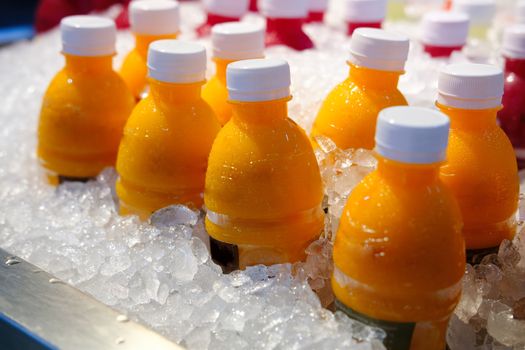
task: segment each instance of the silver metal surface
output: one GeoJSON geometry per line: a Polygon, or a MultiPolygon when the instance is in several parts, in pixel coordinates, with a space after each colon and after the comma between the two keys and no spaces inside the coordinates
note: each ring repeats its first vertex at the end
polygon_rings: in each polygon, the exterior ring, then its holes
{"type": "MultiPolygon", "coordinates": [[[[0,248],[0,316],[3,314],[20,325],[37,338],[43,339],[54,347],[65,350],[97,349],[142,350],[148,349],[163,350],[178,350],[182,348],[149,329],[129,320],[124,316],[76,289],[60,281],[49,274],[19,258],[14,257],[0,248]]],[[[2,348],[2,340],[0,336],[0,348],[2,348]]],[[[39,347],[48,349],[51,347],[39,347]]]]}

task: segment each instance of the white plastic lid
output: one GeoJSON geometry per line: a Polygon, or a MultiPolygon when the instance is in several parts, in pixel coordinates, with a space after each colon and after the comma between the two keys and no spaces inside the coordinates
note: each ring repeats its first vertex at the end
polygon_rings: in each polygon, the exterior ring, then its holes
{"type": "Polygon", "coordinates": [[[162,82],[173,83],[193,83],[205,80],[206,64],[206,50],[202,45],[195,43],[169,39],[155,41],[150,44],[148,54],[148,66],[149,76],[154,79],[162,82]]]}
{"type": "Polygon", "coordinates": [[[510,27],[505,30],[503,38],[502,55],[509,58],[520,59],[525,59],[525,24],[518,24],[510,27]]]}
{"type": "Polygon", "coordinates": [[[376,145],[375,151],[381,156],[388,159],[404,163],[417,164],[431,164],[440,162],[445,160],[448,141],[450,121],[446,115],[436,110],[418,107],[398,106],[384,109],[379,113],[377,123],[375,139],[376,145]]]}
{"type": "Polygon", "coordinates": [[[131,29],[135,34],[154,35],[174,34],[178,32],[180,23],[179,4],[173,0],[138,0],[131,2],[129,7],[130,15],[130,21],[131,29]]]}
{"type": "Polygon", "coordinates": [[[316,12],[324,12],[327,10],[328,6],[328,0],[310,0],[309,3],[309,11],[316,12]]]}
{"type": "Polygon", "coordinates": [[[403,35],[393,32],[372,28],[357,28],[354,32],[351,38],[350,45],[350,51],[349,62],[359,66],[378,70],[391,71],[403,71],[408,56],[409,46],[409,39],[403,35]]]}
{"type": "Polygon", "coordinates": [[[290,89],[291,81],[289,64],[285,61],[280,59],[254,59],[250,60],[243,60],[232,63],[227,66],[227,87],[230,101],[254,102],[276,100],[290,96],[290,89]]]}
{"type": "Polygon", "coordinates": [[[345,14],[344,14],[346,22],[352,22],[367,23],[380,22],[385,18],[387,9],[387,0],[345,0],[345,14]]]}
{"type": "Polygon", "coordinates": [[[66,17],[61,21],[60,25],[62,45],[62,52],[66,54],[80,56],[104,56],[115,54],[116,35],[116,29],[115,24],[111,19],[95,16],[80,15],[66,17]]]}
{"type": "Polygon", "coordinates": [[[212,14],[217,15],[234,18],[240,18],[245,15],[248,11],[249,7],[249,0],[203,0],[204,6],[207,12],[212,14]]]}
{"type": "Polygon", "coordinates": [[[217,58],[231,60],[236,60],[258,58],[264,57],[264,45],[265,28],[261,25],[238,22],[227,22],[229,23],[217,24],[212,29],[212,36],[213,56],[217,58]]]}
{"type": "Polygon", "coordinates": [[[466,14],[458,12],[432,12],[428,13],[423,17],[421,25],[421,41],[425,44],[441,47],[450,47],[463,46],[467,40],[469,28],[469,18],[466,14]]]}
{"type": "Polygon", "coordinates": [[[438,84],[438,103],[447,106],[462,109],[486,109],[500,107],[502,98],[504,83],[504,78],[502,70],[498,67],[492,65],[468,63],[450,64],[442,69],[439,75],[438,84]]]}
{"type": "Polygon", "coordinates": [[[270,18],[304,18],[308,15],[309,5],[309,0],[259,0],[258,3],[259,10],[265,17],[270,18]]]}
{"type": "Polygon", "coordinates": [[[496,12],[496,2],[493,0],[454,0],[452,4],[452,10],[459,12],[463,12],[469,16],[470,22],[472,24],[477,25],[481,24],[482,25],[490,24],[496,12]]]}
{"type": "Polygon", "coordinates": [[[525,0],[519,0],[516,7],[516,21],[519,23],[525,23],[525,0]]]}

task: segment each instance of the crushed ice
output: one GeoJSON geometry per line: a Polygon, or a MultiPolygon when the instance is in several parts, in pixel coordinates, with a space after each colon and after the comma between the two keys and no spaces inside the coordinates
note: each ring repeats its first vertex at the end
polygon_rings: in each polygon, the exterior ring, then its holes
{"type": "MultiPolygon", "coordinates": [[[[316,152],[326,188],[325,204],[329,211],[323,236],[309,247],[307,261],[292,265],[257,266],[225,276],[210,259],[202,214],[181,206],[173,206],[157,211],[147,224],[132,216],[124,217],[117,215],[114,190],[115,170],[107,169],[95,180],[84,184],[68,183],[55,189],[46,185],[35,156],[37,119],[42,96],[49,81],[63,63],[59,53],[59,38],[56,30],[27,43],[21,43],[0,51],[0,92],[3,98],[0,112],[0,246],[64,280],[190,349],[270,349],[274,348],[381,349],[382,332],[354,322],[339,312],[333,313],[325,309],[333,300],[330,284],[332,238],[349,192],[376,164],[371,152],[362,150],[339,150],[326,137],[317,140],[321,147],[316,152]]],[[[524,230],[511,242],[505,242],[497,255],[488,256],[478,267],[466,266],[463,297],[449,328],[448,339],[451,349],[522,349],[525,345],[525,258],[524,230]]],[[[335,84],[346,77],[347,38],[343,35],[336,5],[329,14],[330,26],[309,25],[306,29],[321,49],[297,53],[281,47],[268,49],[267,56],[284,56],[292,66],[294,100],[290,104],[290,116],[309,131],[322,99],[335,84]]],[[[412,104],[431,106],[439,67],[443,62],[430,60],[417,45],[412,45],[406,74],[399,85],[412,104]]],[[[193,39],[190,29],[203,20],[203,15],[192,5],[183,4],[183,38],[193,39]]],[[[117,64],[132,46],[131,34],[119,33],[117,64]]],[[[388,24],[392,28],[411,34],[415,24],[388,24]]],[[[247,21],[261,20],[249,14],[247,21]]],[[[465,60],[459,53],[452,60],[465,60]]],[[[210,42],[200,41],[208,47],[210,42]]]]}

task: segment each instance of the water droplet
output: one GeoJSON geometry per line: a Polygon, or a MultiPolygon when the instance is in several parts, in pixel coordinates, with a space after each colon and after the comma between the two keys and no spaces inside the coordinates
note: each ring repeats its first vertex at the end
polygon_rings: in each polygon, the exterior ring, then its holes
{"type": "Polygon", "coordinates": [[[129,320],[129,318],[125,315],[118,315],[116,318],[117,322],[122,322],[122,323],[130,321],[129,320]]]}
{"type": "Polygon", "coordinates": [[[63,284],[64,282],[56,278],[51,278],[50,280],[49,278],[49,283],[54,284],[63,284]]]}
{"type": "Polygon", "coordinates": [[[119,345],[124,343],[125,341],[126,340],[122,337],[118,337],[115,342],[115,343],[119,345]]]}
{"type": "Polygon", "coordinates": [[[5,262],[6,265],[10,266],[15,265],[21,263],[19,262],[22,262],[15,257],[8,257],[5,262]]]}

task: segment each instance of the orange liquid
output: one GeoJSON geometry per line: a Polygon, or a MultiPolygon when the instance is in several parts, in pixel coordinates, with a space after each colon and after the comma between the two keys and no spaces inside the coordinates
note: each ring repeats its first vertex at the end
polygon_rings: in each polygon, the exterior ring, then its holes
{"type": "Polygon", "coordinates": [[[233,117],[220,131],[210,153],[209,164],[206,176],[205,203],[209,211],[206,220],[206,228],[211,237],[219,241],[237,245],[239,249],[239,268],[257,264],[272,264],[298,261],[305,258],[305,248],[318,237],[323,227],[324,216],[321,207],[323,195],[322,184],[318,167],[310,141],[304,131],[287,116],[287,98],[275,101],[248,103],[233,102],[233,117]]]}
{"type": "Polygon", "coordinates": [[[377,116],[382,109],[392,106],[407,105],[407,101],[397,88],[398,83],[401,72],[391,72],[375,70],[356,66],[350,63],[350,73],[348,78],[333,89],[324,101],[313,125],[311,134],[312,138],[319,135],[327,136],[335,142],[339,148],[345,149],[350,148],[358,148],[373,149],[375,145],[374,141],[377,116]]]}
{"type": "Polygon", "coordinates": [[[135,97],[135,98],[139,99],[146,88],[147,84],[147,76],[148,72],[147,65],[147,57],[149,45],[154,41],[165,39],[175,39],[178,34],[156,35],[141,35],[135,34],[135,48],[131,51],[128,54],[124,60],[119,73],[135,97]]]}
{"type": "Polygon", "coordinates": [[[81,178],[95,177],[104,167],[114,166],[123,127],[135,103],[133,97],[120,77],[112,69],[112,57],[85,57],[65,55],[66,65],[52,80],[45,94],[41,110],[38,131],[38,156],[44,168],[48,171],[50,184],[58,184],[57,175],[81,178]]]}
{"type": "Polygon", "coordinates": [[[185,204],[195,208],[200,208],[204,202],[202,196],[208,157],[213,141],[220,127],[212,110],[202,99],[200,95],[202,83],[186,84],[173,84],[161,82],[151,79],[150,84],[151,93],[136,106],[126,125],[118,154],[117,169],[120,176],[116,187],[120,202],[120,214],[137,214],[144,220],[154,211],[173,204],[185,204]]]}
{"type": "Polygon", "coordinates": [[[346,306],[371,318],[394,322],[416,322],[416,327],[411,342],[410,350],[429,349],[443,350],[445,346],[445,334],[448,320],[459,300],[461,291],[461,280],[465,267],[465,248],[461,230],[461,218],[459,209],[453,196],[439,179],[439,164],[423,165],[404,164],[378,157],[378,169],[367,176],[352,192],[345,207],[334,245],[334,259],[335,269],[332,285],[336,298],[346,306]]]}
{"type": "Polygon", "coordinates": [[[204,99],[212,108],[216,114],[220,124],[223,125],[230,120],[233,112],[232,107],[228,102],[228,94],[226,82],[226,69],[228,64],[235,61],[229,60],[224,60],[215,58],[216,66],[216,73],[207,83],[203,88],[202,94],[204,99]]]}
{"type": "Polygon", "coordinates": [[[497,247],[503,239],[511,239],[516,231],[516,212],[518,207],[519,187],[516,158],[511,144],[508,138],[496,123],[496,118],[499,108],[486,110],[464,110],[446,107],[438,104],[441,111],[448,115],[451,121],[451,130],[447,154],[447,162],[441,167],[441,179],[453,192],[459,204],[464,222],[463,232],[468,249],[477,249],[497,247]]]}

